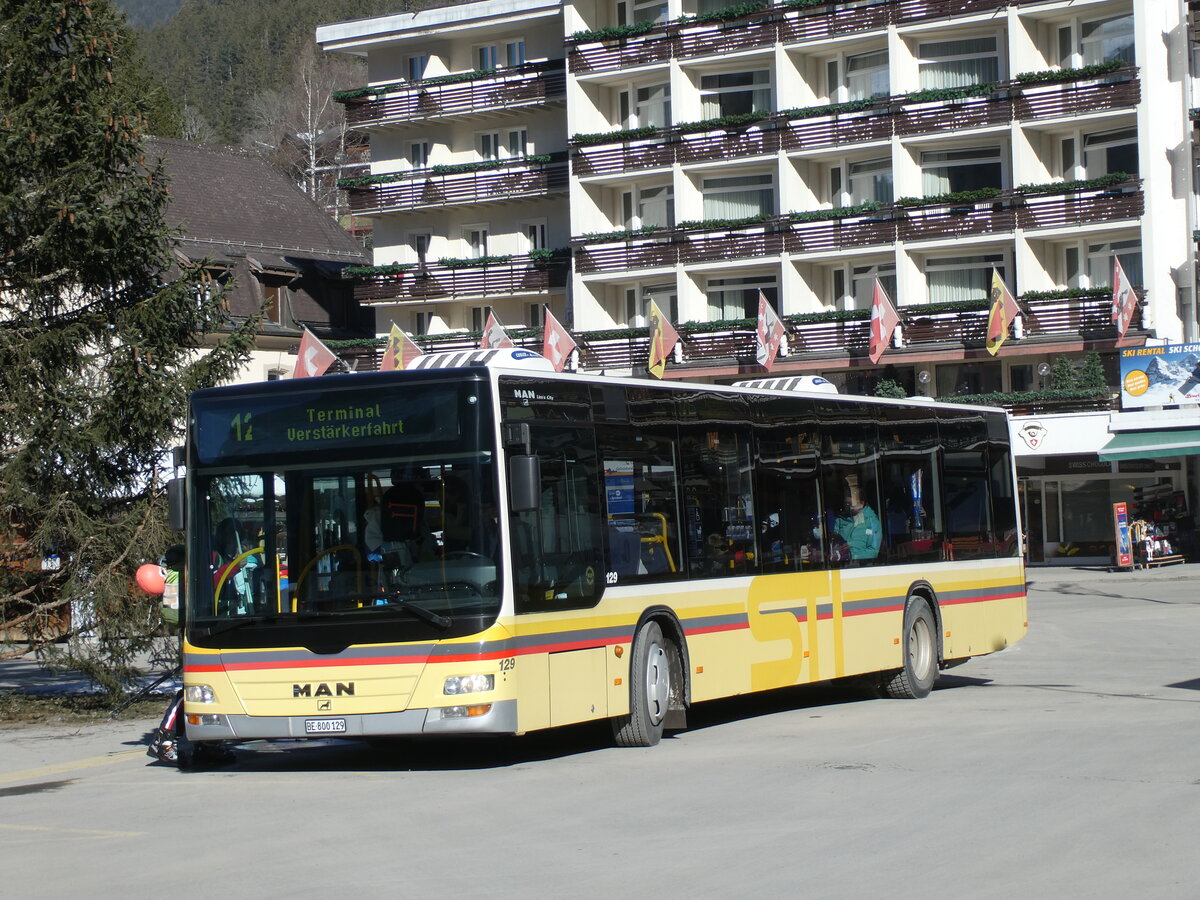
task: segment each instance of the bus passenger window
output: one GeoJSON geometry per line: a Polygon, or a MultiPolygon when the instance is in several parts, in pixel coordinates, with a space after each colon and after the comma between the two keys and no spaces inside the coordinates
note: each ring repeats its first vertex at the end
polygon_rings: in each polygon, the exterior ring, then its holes
{"type": "Polygon", "coordinates": [[[667,439],[654,437],[646,432],[615,429],[598,429],[606,502],[605,519],[608,536],[608,556],[605,567],[605,578],[610,584],[633,580],[664,580],[676,577],[683,567],[679,544],[679,494],[674,443],[667,439]]]}
{"type": "MultiPolygon", "coordinates": [[[[750,574],[759,570],[757,543],[758,538],[751,484],[751,458],[748,437],[728,428],[699,431],[685,431],[680,440],[687,527],[688,564],[691,577],[750,574]]],[[[764,528],[778,530],[780,517],[776,511],[774,526],[768,518],[763,520],[764,528]]],[[[763,534],[763,539],[781,545],[779,536],[763,534]]]]}

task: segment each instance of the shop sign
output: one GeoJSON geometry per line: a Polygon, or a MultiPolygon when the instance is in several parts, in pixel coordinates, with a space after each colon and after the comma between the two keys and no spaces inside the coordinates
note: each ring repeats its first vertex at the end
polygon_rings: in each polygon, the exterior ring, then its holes
{"type": "Polygon", "coordinates": [[[1181,471],[1181,463],[1177,460],[1168,462],[1151,459],[1135,459],[1118,461],[1118,472],[1124,474],[1149,473],[1165,471],[1181,471]]]}
{"type": "Polygon", "coordinates": [[[1094,457],[1058,457],[1047,457],[1044,473],[1048,475],[1097,474],[1108,474],[1112,472],[1111,462],[1103,462],[1094,457]]]}
{"type": "Polygon", "coordinates": [[[1130,409],[1163,406],[1200,406],[1200,343],[1126,348],[1121,351],[1121,409],[1130,409]]]}
{"type": "Polygon", "coordinates": [[[1114,529],[1116,541],[1116,564],[1120,569],[1133,566],[1131,540],[1127,502],[1113,503],[1114,523],[1114,529]]]}

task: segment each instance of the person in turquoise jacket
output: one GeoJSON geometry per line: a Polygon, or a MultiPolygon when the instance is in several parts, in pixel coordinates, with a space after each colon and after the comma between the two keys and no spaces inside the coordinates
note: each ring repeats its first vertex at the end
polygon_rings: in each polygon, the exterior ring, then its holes
{"type": "Polygon", "coordinates": [[[835,519],[834,529],[849,545],[851,561],[874,559],[878,556],[882,538],[882,531],[879,517],[869,505],[863,502],[857,475],[846,476],[846,490],[847,494],[846,515],[835,519]]]}

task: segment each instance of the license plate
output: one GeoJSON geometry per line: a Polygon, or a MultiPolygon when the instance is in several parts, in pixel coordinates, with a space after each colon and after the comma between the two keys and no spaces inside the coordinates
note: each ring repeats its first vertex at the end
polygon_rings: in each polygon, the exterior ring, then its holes
{"type": "Polygon", "coordinates": [[[342,733],[347,732],[346,721],[344,718],[332,718],[328,719],[306,719],[305,724],[305,732],[308,734],[319,734],[342,733]]]}

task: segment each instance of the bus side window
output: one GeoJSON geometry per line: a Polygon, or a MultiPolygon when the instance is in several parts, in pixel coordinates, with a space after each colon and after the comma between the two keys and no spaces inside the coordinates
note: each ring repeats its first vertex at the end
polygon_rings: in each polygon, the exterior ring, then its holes
{"type": "Polygon", "coordinates": [[[605,576],[609,584],[631,580],[653,581],[673,579],[682,571],[683,563],[679,543],[679,507],[680,495],[677,473],[677,456],[674,441],[646,430],[610,426],[597,428],[606,501],[604,514],[608,538],[608,553],[605,566],[605,576]]]}
{"type": "Polygon", "coordinates": [[[700,429],[685,428],[680,439],[687,531],[689,573],[693,577],[751,574],[759,570],[758,538],[752,489],[750,448],[747,434],[727,427],[713,428],[706,426],[700,429]]]}

